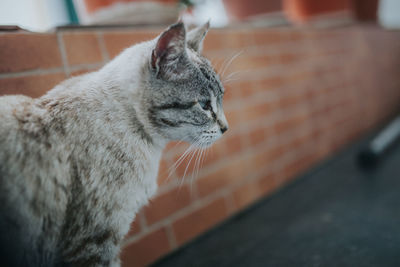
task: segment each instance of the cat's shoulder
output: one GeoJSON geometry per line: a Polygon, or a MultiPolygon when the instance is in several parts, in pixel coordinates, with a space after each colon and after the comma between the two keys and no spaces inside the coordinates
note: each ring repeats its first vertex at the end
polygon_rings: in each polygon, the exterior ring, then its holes
{"type": "Polygon", "coordinates": [[[5,96],[0,96],[0,110],[2,111],[4,110],[5,111],[11,107],[14,107],[24,105],[28,105],[33,103],[33,98],[23,95],[3,95],[5,96]]]}
{"type": "Polygon", "coordinates": [[[0,122],[1,126],[0,128],[4,130],[8,129],[13,126],[18,126],[18,118],[24,116],[24,113],[28,112],[33,104],[34,100],[28,96],[20,95],[7,95],[0,97],[0,122]]]}

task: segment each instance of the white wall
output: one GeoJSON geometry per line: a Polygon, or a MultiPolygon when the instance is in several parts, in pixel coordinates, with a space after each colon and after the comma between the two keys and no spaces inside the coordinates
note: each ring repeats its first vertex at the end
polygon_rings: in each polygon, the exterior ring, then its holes
{"type": "Polygon", "coordinates": [[[0,0],[0,25],[17,25],[23,28],[34,31],[46,31],[56,26],[66,24],[69,20],[64,1],[60,0],[0,0]]]}
{"type": "Polygon", "coordinates": [[[183,17],[184,21],[190,24],[202,25],[208,21],[210,21],[211,27],[223,27],[227,25],[229,21],[226,11],[223,4],[222,0],[196,0],[197,5],[195,7],[192,15],[188,15],[183,17]]]}
{"type": "Polygon", "coordinates": [[[400,0],[380,0],[379,8],[378,13],[378,19],[381,25],[387,28],[395,28],[399,29],[400,27],[400,0]]]}

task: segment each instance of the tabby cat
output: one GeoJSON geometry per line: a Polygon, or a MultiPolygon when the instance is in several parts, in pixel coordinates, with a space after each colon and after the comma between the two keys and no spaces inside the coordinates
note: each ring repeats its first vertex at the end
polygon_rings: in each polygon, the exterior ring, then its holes
{"type": "Polygon", "coordinates": [[[137,44],[127,49],[98,71],[71,78],[58,85],[42,97],[35,99],[20,95],[0,97],[0,266],[120,266],[119,254],[121,243],[136,213],[156,193],[158,165],[163,148],[170,140],[183,140],[201,147],[208,147],[228,129],[222,106],[224,89],[218,76],[207,59],[201,55],[202,42],[209,28],[208,24],[186,32],[184,24],[180,22],[171,26],[154,40],[137,44]]]}

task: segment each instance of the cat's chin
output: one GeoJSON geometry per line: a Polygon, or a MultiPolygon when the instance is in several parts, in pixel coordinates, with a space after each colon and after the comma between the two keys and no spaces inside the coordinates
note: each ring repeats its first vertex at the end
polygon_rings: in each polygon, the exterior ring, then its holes
{"type": "Polygon", "coordinates": [[[205,141],[199,144],[200,143],[192,143],[195,147],[199,148],[204,149],[211,147],[216,141],[217,140],[208,140],[210,141],[205,141]]]}
{"type": "Polygon", "coordinates": [[[205,149],[211,147],[214,143],[215,142],[211,142],[207,143],[198,145],[195,146],[202,149],[205,149]]]}

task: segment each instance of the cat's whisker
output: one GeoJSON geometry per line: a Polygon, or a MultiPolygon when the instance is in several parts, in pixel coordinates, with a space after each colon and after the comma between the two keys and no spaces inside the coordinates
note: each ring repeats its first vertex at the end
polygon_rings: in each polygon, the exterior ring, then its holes
{"type": "Polygon", "coordinates": [[[232,81],[233,80],[239,79],[236,77],[235,78],[231,78],[223,80],[222,82],[224,85],[227,84],[227,83],[232,81]]]}
{"type": "MultiPolygon", "coordinates": [[[[220,71],[221,74],[224,69],[225,71],[226,63],[227,63],[229,59],[227,58],[225,59],[224,59],[221,65],[221,66],[218,67],[218,69],[222,69],[221,73],[220,71]]],[[[221,76],[222,78],[222,75],[221,76]]]]}
{"type": "Polygon", "coordinates": [[[186,175],[186,173],[190,165],[193,158],[194,157],[195,157],[195,161],[190,181],[191,181],[191,191],[192,189],[192,184],[193,178],[196,172],[196,170],[198,163],[199,151],[201,152],[203,144],[203,143],[200,136],[194,144],[196,147],[195,155],[192,155],[186,167],[183,178],[182,179],[180,187],[181,187],[184,181],[184,179],[186,175]]]}
{"type": "Polygon", "coordinates": [[[232,83],[233,82],[240,80],[239,78],[234,78],[236,79],[231,79],[223,82],[224,85],[228,85],[232,83]]]}
{"type": "Polygon", "coordinates": [[[207,148],[204,148],[202,152],[202,155],[200,163],[199,170],[201,170],[201,168],[202,168],[205,157],[206,156],[207,148]]]}
{"type": "Polygon", "coordinates": [[[229,74],[226,78],[223,79],[222,83],[225,84],[229,83],[233,81],[239,80],[240,79],[240,75],[239,77],[235,77],[235,75],[242,74],[250,72],[250,70],[240,70],[242,71],[237,71],[229,74]]]}
{"type": "Polygon", "coordinates": [[[235,71],[228,74],[223,81],[228,80],[228,79],[233,77],[233,76],[238,74],[239,73],[246,72],[246,70],[238,70],[240,71],[235,71]]]}
{"type": "Polygon", "coordinates": [[[198,162],[199,156],[201,154],[201,149],[197,150],[200,151],[200,153],[198,153],[196,158],[195,161],[194,169],[193,169],[190,181],[190,190],[192,193],[193,183],[194,179],[196,175],[196,170],[198,162]]]}
{"type": "Polygon", "coordinates": [[[225,64],[229,59],[227,58],[223,60],[219,60],[214,64],[213,64],[215,67],[215,69],[223,69],[225,65],[225,64]]]}
{"type": "Polygon", "coordinates": [[[200,151],[195,161],[194,170],[193,170],[191,179],[192,181],[197,177],[199,164],[199,160],[201,157],[201,156],[203,149],[201,148],[198,150],[200,151]]]}
{"type": "Polygon", "coordinates": [[[206,149],[201,149],[201,151],[198,164],[197,168],[197,172],[196,173],[195,178],[198,178],[199,176],[200,171],[201,167],[201,162],[202,162],[205,150],[206,149]]]}
{"type": "Polygon", "coordinates": [[[174,172],[176,169],[183,161],[191,151],[192,149],[191,145],[178,159],[173,165],[169,167],[169,174],[168,179],[171,175],[173,171],[174,172]]]}
{"type": "Polygon", "coordinates": [[[205,159],[206,159],[209,149],[209,147],[205,148],[205,149],[203,158],[201,162],[201,166],[199,167],[202,167],[205,159]]]}
{"type": "Polygon", "coordinates": [[[207,155],[209,147],[208,149],[208,147],[204,149],[203,152],[202,157],[200,163],[199,170],[202,168],[204,161],[207,155]]]}
{"type": "MultiPolygon", "coordinates": [[[[221,65],[222,67],[221,66],[222,71],[220,72],[223,73],[226,71],[226,70],[229,64],[228,62],[231,60],[232,60],[233,57],[235,57],[235,53],[232,57],[224,59],[221,65]]],[[[223,75],[221,74],[221,76],[222,77],[223,75]]]]}
{"type": "Polygon", "coordinates": [[[176,143],[171,149],[172,151],[174,149],[183,142],[186,140],[182,139],[177,142],[176,143]]]}
{"type": "Polygon", "coordinates": [[[190,145],[180,157],[169,169],[170,170],[174,168],[181,163],[182,160],[184,160],[184,157],[195,147],[192,145],[190,145]]]}
{"type": "Polygon", "coordinates": [[[196,154],[197,154],[198,150],[199,149],[195,149],[191,156],[191,157],[186,167],[182,178],[181,177],[181,182],[179,188],[181,188],[184,182],[185,177],[191,162],[196,154]]]}
{"type": "Polygon", "coordinates": [[[204,149],[202,148],[200,152],[199,160],[198,162],[196,174],[195,178],[197,178],[199,174],[200,170],[200,164],[204,153],[204,149]]]}
{"type": "Polygon", "coordinates": [[[197,171],[195,177],[196,179],[199,176],[200,170],[202,167],[204,160],[209,149],[209,147],[208,147],[203,148],[202,146],[200,157],[197,168],[197,171]]]}
{"type": "MultiPolygon", "coordinates": [[[[180,161],[178,165],[177,165],[175,169],[183,162],[185,158],[187,158],[191,153],[192,152],[197,150],[197,147],[200,141],[200,137],[198,138],[193,142],[185,153],[186,154],[184,159],[181,160],[180,161]]],[[[190,164],[191,159],[190,158],[188,165],[190,164]]],[[[188,166],[185,168],[187,169],[188,166]]],[[[193,155],[192,156],[193,158],[193,155]]]]}
{"type": "MultiPolygon", "coordinates": [[[[197,141],[198,143],[199,138],[198,138],[193,142],[195,143],[190,144],[190,145],[180,157],[169,169],[170,173],[173,169],[174,170],[180,165],[191,150],[195,149],[196,145],[197,141]]],[[[183,139],[179,141],[177,145],[185,140],[183,140],[183,139]]]]}
{"type": "Polygon", "coordinates": [[[226,71],[237,57],[241,55],[243,52],[243,50],[240,51],[233,56],[231,58],[228,62],[223,69],[221,73],[221,77],[224,77],[224,75],[226,71]]]}
{"type": "Polygon", "coordinates": [[[201,146],[200,151],[200,153],[196,162],[194,170],[195,170],[193,174],[192,172],[191,183],[191,191],[192,189],[194,180],[198,177],[200,171],[201,165],[200,167],[202,160],[203,162],[204,153],[206,149],[203,148],[204,143],[203,143],[199,146],[201,146]]]}
{"type": "Polygon", "coordinates": [[[191,151],[192,152],[195,148],[195,145],[193,144],[191,144],[180,157],[168,170],[169,174],[167,178],[167,181],[170,178],[175,171],[189,155],[191,151]]]}

